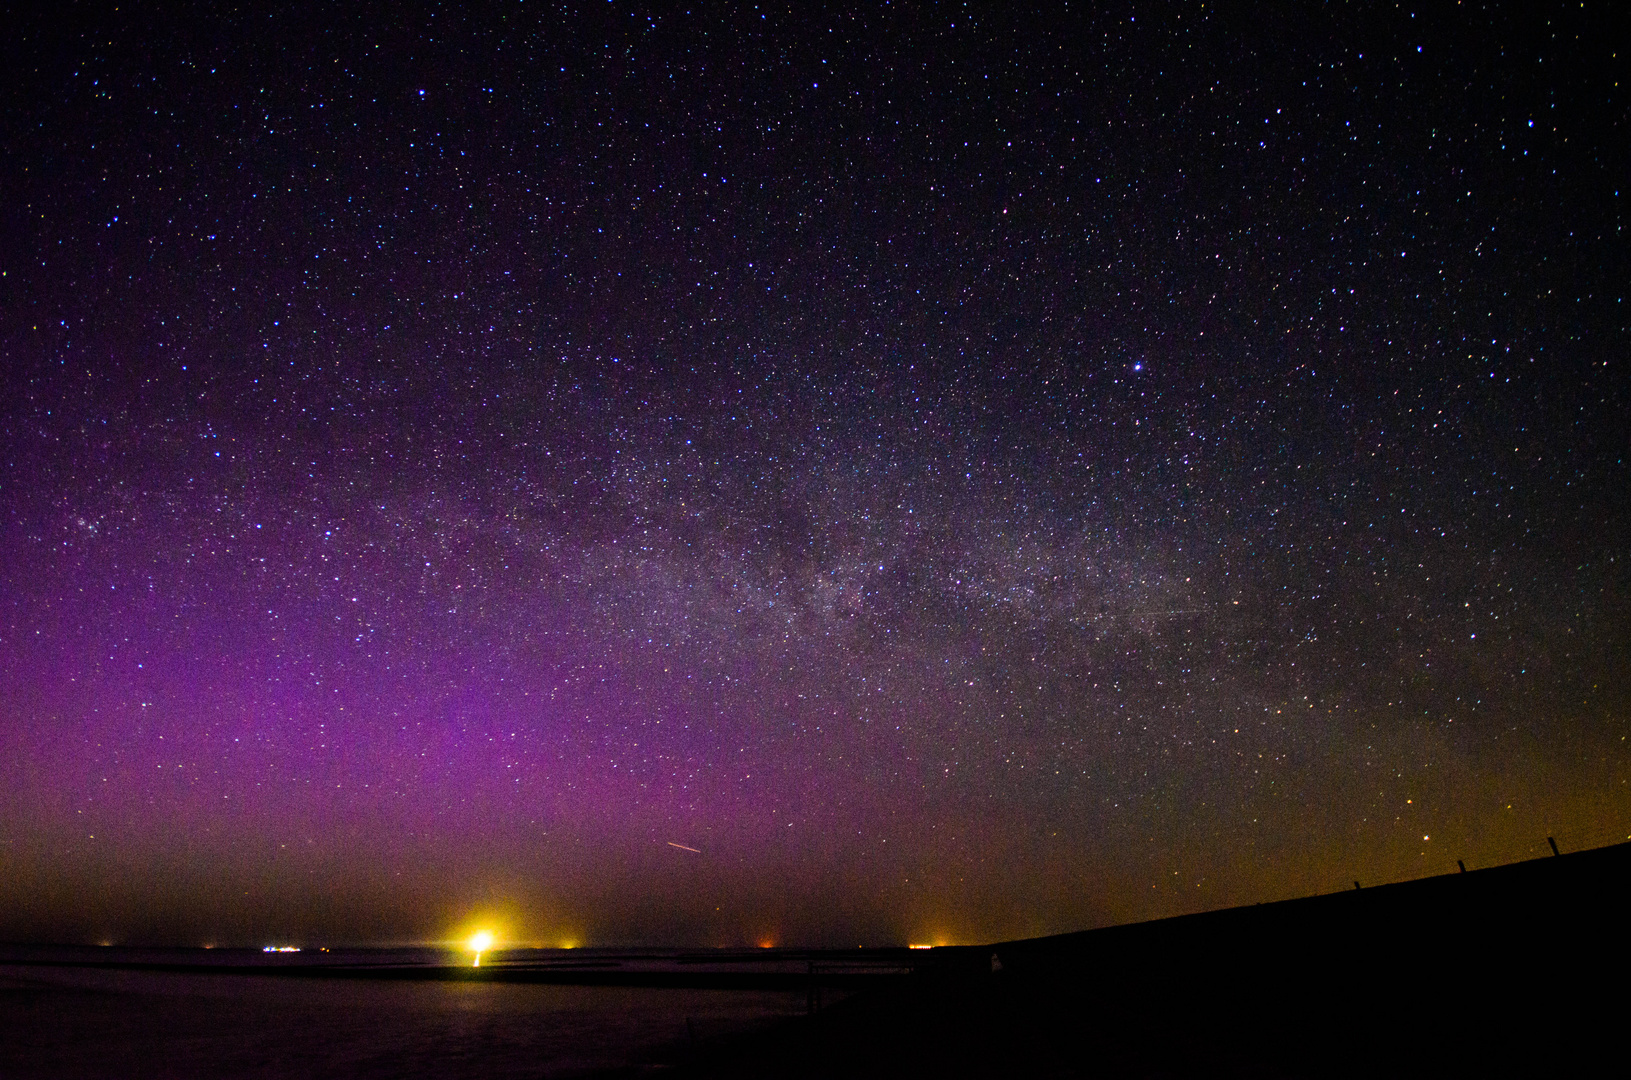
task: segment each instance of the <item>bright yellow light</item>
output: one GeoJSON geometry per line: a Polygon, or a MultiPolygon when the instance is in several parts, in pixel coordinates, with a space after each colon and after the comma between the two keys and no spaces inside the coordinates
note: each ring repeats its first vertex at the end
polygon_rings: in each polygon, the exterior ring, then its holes
{"type": "Polygon", "coordinates": [[[475,954],[473,966],[479,968],[481,954],[492,946],[494,939],[492,934],[487,931],[479,931],[470,938],[469,947],[475,954]]]}
{"type": "Polygon", "coordinates": [[[933,948],[935,946],[928,944],[910,944],[908,947],[913,950],[924,950],[933,948]]]}

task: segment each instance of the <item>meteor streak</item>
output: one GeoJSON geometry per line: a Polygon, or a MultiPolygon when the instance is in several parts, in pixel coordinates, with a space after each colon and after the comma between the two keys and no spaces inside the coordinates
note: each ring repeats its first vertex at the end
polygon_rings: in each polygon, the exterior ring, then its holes
{"type": "Polygon", "coordinates": [[[675,842],[668,842],[668,846],[695,853],[701,853],[699,849],[675,842]]]}

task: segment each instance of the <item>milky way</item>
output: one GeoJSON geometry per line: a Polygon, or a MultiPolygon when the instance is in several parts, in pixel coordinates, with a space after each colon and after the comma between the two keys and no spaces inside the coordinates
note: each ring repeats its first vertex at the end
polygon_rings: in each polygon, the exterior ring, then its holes
{"type": "Polygon", "coordinates": [[[485,917],[513,941],[674,943],[967,941],[1071,929],[1485,865],[1631,834],[1627,642],[1626,176],[1625,75],[1609,8],[1243,13],[1138,5],[1041,19],[957,7],[815,16],[741,6],[686,13],[619,4],[311,14],[302,8],[22,23],[5,46],[0,527],[0,935],[72,940],[433,941],[485,917]]]}

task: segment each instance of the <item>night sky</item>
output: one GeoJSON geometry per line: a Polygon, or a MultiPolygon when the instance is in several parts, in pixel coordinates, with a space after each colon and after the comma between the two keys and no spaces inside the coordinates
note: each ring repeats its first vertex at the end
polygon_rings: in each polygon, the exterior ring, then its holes
{"type": "Polygon", "coordinates": [[[516,943],[842,944],[996,940],[1378,883],[1614,841],[1631,834],[1631,384],[1627,380],[1627,38],[1614,6],[1121,5],[1020,16],[998,7],[639,6],[255,7],[8,15],[0,94],[0,939],[192,943],[440,941],[480,922],[516,943]]]}

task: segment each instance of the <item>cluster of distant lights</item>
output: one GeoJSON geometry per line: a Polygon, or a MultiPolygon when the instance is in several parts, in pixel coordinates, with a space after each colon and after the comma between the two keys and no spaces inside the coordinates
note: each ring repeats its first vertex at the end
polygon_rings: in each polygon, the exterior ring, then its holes
{"type": "MultiPolygon", "coordinates": [[[[490,950],[494,944],[495,938],[490,932],[482,931],[473,935],[467,942],[467,947],[474,955],[472,966],[479,967],[482,953],[490,950]]],[[[284,946],[268,945],[263,947],[263,953],[297,953],[302,951],[301,947],[285,945],[284,946]]],[[[924,950],[936,947],[930,944],[914,944],[907,946],[912,950],[924,950]]],[[[774,942],[759,942],[760,948],[774,948],[774,942]]]]}
{"type": "MultiPolygon", "coordinates": [[[[480,967],[482,953],[490,950],[495,942],[493,934],[487,931],[479,931],[471,936],[465,946],[474,954],[472,967],[480,967]]],[[[925,950],[937,947],[937,945],[913,943],[907,946],[912,950],[925,950]]],[[[757,943],[760,948],[767,949],[774,948],[776,943],[770,940],[763,940],[757,943]]]]}

